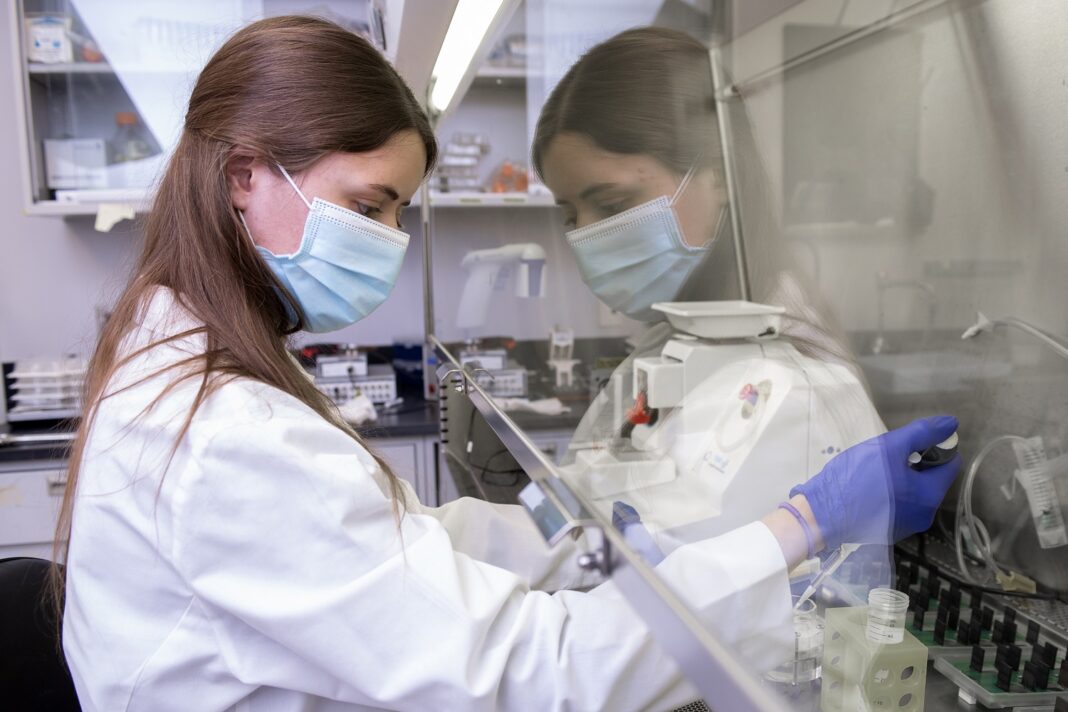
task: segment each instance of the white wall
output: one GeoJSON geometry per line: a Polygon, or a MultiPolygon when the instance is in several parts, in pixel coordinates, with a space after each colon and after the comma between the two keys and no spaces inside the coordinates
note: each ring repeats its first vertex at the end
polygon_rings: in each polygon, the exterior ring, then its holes
{"type": "Polygon", "coordinates": [[[24,215],[21,197],[23,193],[19,168],[22,137],[16,131],[15,96],[15,75],[8,44],[11,33],[9,14],[6,10],[0,14],[0,36],[3,46],[0,56],[0,175],[0,221],[2,225],[3,247],[0,251],[0,360],[86,351],[91,347],[95,332],[94,307],[107,300],[123,282],[127,267],[139,244],[138,235],[124,222],[111,234],[96,234],[89,219],[36,218],[24,215]]]}

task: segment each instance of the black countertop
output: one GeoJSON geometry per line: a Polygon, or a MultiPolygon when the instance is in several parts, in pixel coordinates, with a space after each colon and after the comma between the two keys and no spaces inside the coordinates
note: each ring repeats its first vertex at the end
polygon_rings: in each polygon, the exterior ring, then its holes
{"type": "Polygon", "coordinates": [[[45,443],[40,442],[0,446],[0,466],[25,462],[48,461],[62,461],[67,459],[69,451],[70,442],[57,441],[45,443]]]}
{"type": "MultiPolygon", "coordinates": [[[[380,413],[377,421],[358,428],[359,433],[368,438],[385,438],[418,437],[437,434],[439,429],[437,404],[418,399],[415,403],[407,401],[392,412],[380,413]]],[[[69,452],[70,442],[35,442],[0,446],[0,464],[52,460],[65,460],[69,452]]],[[[41,434],[47,430],[31,429],[19,429],[16,434],[41,434]]]]}
{"type": "MultiPolygon", "coordinates": [[[[436,403],[410,397],[394,410],[379,413],[377,421],[357,428],[360,434],[368,438],[395,438],[433,436],[439,433],[438,408],[436,403]]],[[[0,465],[28,462],[65,460],[69,452],[70,442],[57,441],[16,444],[0,446],[0,465]]],[[[512,418],[522,429],[533,431],[575,429],[588,404],[581,402],[571,404],[571,413],[555,416],[547,416],[524,412],[511,413],[512,418]]],[[[19,429],[17,434],[38,434],[51,431],[43,429],[19,429]]],[[[0,426],[0,432],[7,432],[4,427],[0,426]]]]}

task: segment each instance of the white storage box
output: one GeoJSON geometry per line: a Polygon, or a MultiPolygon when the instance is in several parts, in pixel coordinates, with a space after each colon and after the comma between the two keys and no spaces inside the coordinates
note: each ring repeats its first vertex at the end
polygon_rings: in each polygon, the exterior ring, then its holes
{"type": "Polygon", "coordinates": [[[82,139],[44,139],[44,150],[47,187],[51,189],[99,189],[107,187],[108,181],[106,170],[106,145],[103,138],[84,138],[82,139]]]}

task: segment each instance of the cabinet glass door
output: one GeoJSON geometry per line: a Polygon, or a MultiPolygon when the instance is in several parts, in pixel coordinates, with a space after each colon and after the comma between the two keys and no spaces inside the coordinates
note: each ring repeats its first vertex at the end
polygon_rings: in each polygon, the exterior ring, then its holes
{"type": "Polygon", "coordinates": [[[21,48],[22,88],[26,134],[28,205],[30,212],[92,212],[99,202],[128,202],[143,205],[171,150],[180,137],[188,95],[203,64],[228,36],[247,22],[276,14],[308,12],[334,20],[381,43],[381,16],[372,0],[342,0],[327,3],[296,0],[146,0],[135,3],[117,3],[104,0],[21,0],[16,4],[13,28],[21,48]]]}

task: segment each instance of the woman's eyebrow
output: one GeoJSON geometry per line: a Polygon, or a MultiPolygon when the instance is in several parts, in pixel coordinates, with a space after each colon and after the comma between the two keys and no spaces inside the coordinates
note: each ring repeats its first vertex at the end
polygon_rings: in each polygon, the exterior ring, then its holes
{"type": "Polygon", "coordinates": [[[399,194],[396,189],[388,185],[378,184],[370,184],[369,187],[387,195],[391,200],[399,200],[399,194]]]}
{"type": "Polygon", "coordinates": [[[584,190],[580,195],[580,199],[587,199],[601,192],[619,187],[618,184],[612,183],[599,183],[601,184],[596,184],[584,190]]]}

